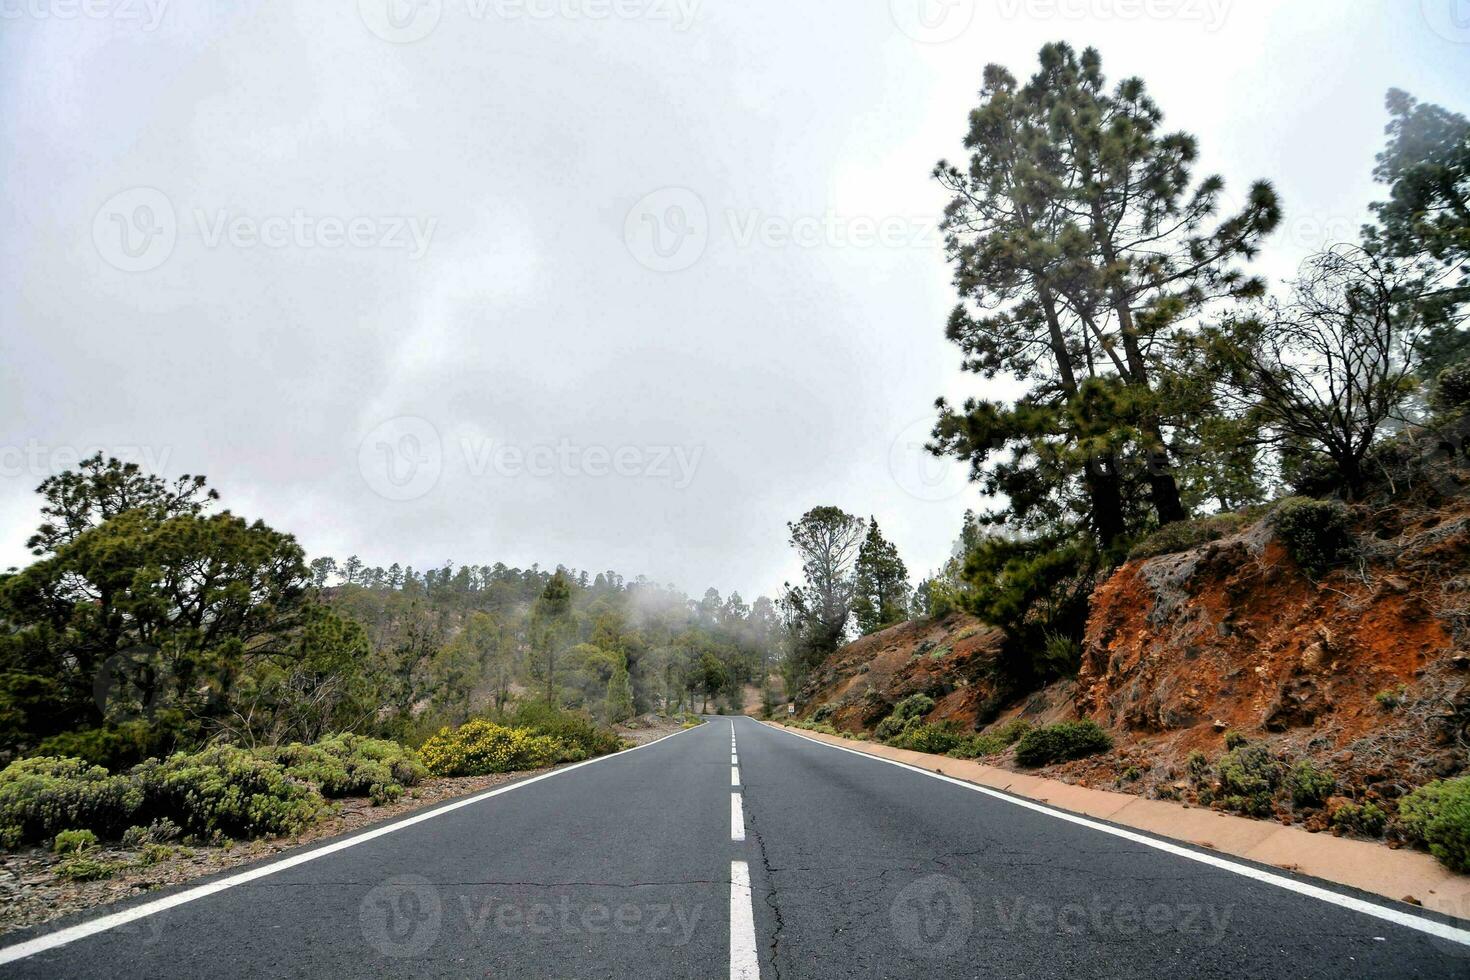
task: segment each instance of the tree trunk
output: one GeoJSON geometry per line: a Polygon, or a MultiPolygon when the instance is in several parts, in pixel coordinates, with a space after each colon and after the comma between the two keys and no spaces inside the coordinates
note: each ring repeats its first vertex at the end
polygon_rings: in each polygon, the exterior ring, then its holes
{"type": "MultiPolygon", "coordinates": [[[[1110,453],[1086,462],[1084,482],[1092,504],[1094,529],[1105,549],[1109,549],[1122,538],[1125,528],[1124,524],[1121,486],[1115,457],[1110,453]]],[[[1077,383],[1050,288],[1038,282],[1038,291],[1047,322],[1050,342],[1064,394],[1069,400],[1077,394],[1077,383]]]]}

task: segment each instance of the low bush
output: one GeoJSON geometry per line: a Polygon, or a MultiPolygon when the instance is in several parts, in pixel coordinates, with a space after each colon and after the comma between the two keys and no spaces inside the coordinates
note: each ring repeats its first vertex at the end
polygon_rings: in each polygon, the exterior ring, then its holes
{"type": "Polygon", "coordinates": [[[1270,515],[1270,523],[1292,559],[1311,576],[1316,578],[1350,559],[1356,553],[1356,542],[1351,529],[1349,511],[1343,503],[1335,500],[1317,500],[1292,496],[1280,502],[1270,515]]]}
{"type": "Polygon", "coordinates": [[[546,767],[561,762],[585,758],[578,746],[570,745],[550,736],[534,734],[530,729],[509,727],[484,720],[473,720],[455,729],[445,728],[425,742],[419,752],[430,773],[441,776],[476,776],[546,767]]]}
{"type": "Polygon", "coordinates": [[[1285,775],[1284,767],[1263,744],[1245,744],[1227,752],[1215,766],[1224,805],[1229,809],[1253,816],[1266,816],[1272,812],[1272,800],[1285,775]]]}
{"type": "Polygon", "coordinates": [[[1207,782],[1212,772],[1212,768],[1207,757],[1203,752],[1196,750],[1190,753],[1186,762],[1186,769],[1191,782],[1198,786],[1207,782]]]}
{"type": "Polygon", "coordinates": [[[1407,695],[1407,688],[1405,684],[1397,687],[1383,690],[1374,695],[1375,702],[1386,711],[1393,711],[1402,705],[1407,695]]]}
{"type": "Polygon", "coordinates": [[[124,831],[121,840],[123,846],[132,849],[140,849],[148,846],[170,844],[183,836],[182,830],[171,820],[165,817],[155,820],[147,826],[133,826],[124,831]]]}
{"type": "Polygon", "coordinates": [[[1350,803],[1341,805],[1333,812],[1331,820],[1333,826],[1341,830],[1372,838],[1381,837],[1388,823],[1388,814],[1371,801],[1360,805],[1350,803]]]}
{"type": "Polygon", "coordinates": [[[874,737],[883,742],[890,742],[901,737],[908,731],[921,724],[922,717],[934,708],[934,699],[925,694],[917,693],[900,700],[894,707],[891,713],[878,724],[874,731],[874,737]]]}
{"type": "Polygon", "coordinates": [[[0,825],[10,846],[44,841],[65,830],[86,829],[104,837],[112,836],[130,824],[144,797],[139,786],[126,776],[109,774],[105,769],[74,758],[34,757],[15,761],[0,772],[0,825]]]}
{"type": "Polygon", "coordinates": [[[1150,558],[1185,551],[1228,536],[1237,531],[1250,521],[1250,515],[1242,513],[1222,513],[1191,520],[1174,522],[1159,528],[1136,543],[1130,550],[1128,556],[1130,560],[1150,558]]]}
{"type": "Polygon", "coordinates": [[[292,779],[282,765],[231,745],[216,745],[194,753],[177,753],[164,762],[149,760],[136,767],[131,773],[143,792],[141,813],[146,819],[168,818],[189,834],[208,840],[273,836],[298,832],[314,822],[324,811],[322,798],[315,788],[292,779]]]}
{"type": "Polygon", "coordinates": [[[1301,807],[1319,807],[1332,795],[1337,781],[1331,772],[1321,769],[1308,760],[1301,760],[1293,766],[1287,776],[1287,783],[1294,805],[1301,807]]]}
{"type": "Polygon", "coordinates": [[[1034,728],[1026,732],[1017,742],[1016,761],[1023,766],[1032,767],[1089,756],[1110,749],[1113,743],[1110,735],[1093,720],[1084,719],[1034,728]]]}
{"type": "Polygon", "coordinates": [[[836,706],[829,701],[820,705],[815,709],[808,720],[817,723],[827,722],[835,712],[836,706]]]}
{"type": "Polygon", "coordinates": [[[151,866],[173,857],[179,853],[180,849],[171,845],[159,843],[148,843],[141,848],[137,861],[140,865],[151,866]]]}
{"type": "Polygon", "coordinates": [[[1249,740],[1244,734],[1236,730],[1227,730],[1223,736],[1224,743],[1227,750],[1233,750],[1245,746],[1249,740]]]}
{"type": "Polygon", "coordinates": [[[823,722],[804,721],[795,723],[794,727],[800,728],[805,730],[838,736],[844,735],[844,733],[840,732],[831,725],[823,722]]]}
{"type": "Polygon", "coordinates": [[[52,849],[54,853],[62,855],[73,854],[79,854],[95,848],[98,844],[98,837],[91,830],[67,830],[57,834],[53,842],[52,849]]]}
{"type": "Polygon", "coordinates": [[[944,754],[950,752],[966,737],[952,725],[948,723],[930,724],[916,723],[907,728],[888,743],[894,747],[916,751],[938,754],[944,754]]]}
{"type": "Polygon", "coordinates": [[[82,882],[106,879],[112,877],[116,870],[116,866],[108,862],[84,856],[74,856],[56,866],[56,874],[64,879],[75,882],[82,882]]]}
{"type": "Polygon", "coordinates": [[[1400,801],[1398,811],[1399,823],[1411,839],[1426,846],[1432,854],[1452,870],[1463,873],[1470,872],[1470,775],[1453,779],[1432,782],[1415,790],[1400,801]]]}
{"type": "Polygon", "coordinates": [[[376,804],[399,799],[405,787],[416,785],[427,775],[427,770],[414,752],[395,742],[368,738],[351,734],[340,734],[310,745],[298,743],[260,750],[257,754],[283,765],[293,778],[315,784],[326,798],[368,796],[376,804]]]}
{"type": "Polygon", "coordinates": [[[970,759],[999,754],[1007,749],[1025,735],[1032,728],[1029,723],[1019,718],[1006,724],[982,733],[970,735],[962,739],[949,753],[952,757],[970,759]]]}
{"type": "Polygon", "coordinates": [[[613,730],[598,725],[586,714],[562,709],[545,702],[533,701],[520,704],[501,721],[508,727],[529,729],[535,735],[548,736],[567,746],[566,757],[557,761],[577,761],[619,751],[625,746],[621,737],[613,730]]]}

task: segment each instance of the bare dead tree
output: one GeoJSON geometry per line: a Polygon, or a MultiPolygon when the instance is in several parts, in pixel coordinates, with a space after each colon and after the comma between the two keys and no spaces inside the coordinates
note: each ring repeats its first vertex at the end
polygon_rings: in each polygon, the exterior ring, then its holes
{"type": "Polygon", "coordinates": [[[1361,492],[1367,477],[1364,461],[1385,423],[1405,419],[1404,411],[1416,388],[1414,351],[1426,328],[1418,273],[1353,246],[1338,246],[1307,259],[1287,301],[1269,301],[1257,315],[1237,318],[1206,332],[1204,339],[1215,367],[1216,402],[1254,424],[1258,441],[1300,461],[1326,462],[1339,477],[1344,495],[1351,499],[1361,492]]]}

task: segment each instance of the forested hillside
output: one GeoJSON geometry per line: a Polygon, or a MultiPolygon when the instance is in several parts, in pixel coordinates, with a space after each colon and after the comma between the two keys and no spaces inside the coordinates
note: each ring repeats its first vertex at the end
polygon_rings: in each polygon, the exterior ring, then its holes
{"type": "Polygon", "coordinates": [[[0,750],[7,754],[66,755],[115,766],[218,739],[249,745],[309,741],[342,731],[419,741],[439,727],[506,710],[513,698],[582,709],[605,724],[639,713],[723,707],[770,661],[778,632],[773,603],[709,591],[699,601],[642,579],[626,583],[618,574],[464,565],[429,570],[364,568],[357,559],[308,561],[292,536],[222,510],[203,477],[186,476],[171,482],[99,455],[41,485],[45,522],[29,541],[37,562],[0,580],[0,750]]]}

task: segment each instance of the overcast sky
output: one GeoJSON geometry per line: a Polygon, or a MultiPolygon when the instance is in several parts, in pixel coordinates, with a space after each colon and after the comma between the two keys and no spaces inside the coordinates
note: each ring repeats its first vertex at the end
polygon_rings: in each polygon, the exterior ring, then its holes
{"type": "Polygon", "coordinates": [[[1000,61],[1024,76],[1047,39],[1100,47],[1109,76],[1143,75],[1174,125],[1200,136],[1205,166],[1238,192],[1258,177],[1275,181],[1288,215],[1261,264],[1282,276],[1309,250],[1352,235],[1378,191],[1370,179],[1389,85],[1466,111],[1470,22],[1452,18],[1456,0],[975,0],[301,0],[0,0],[0,567],[25,561],[24,540],[37,521],[36,483],[96,447],[168,473],[206,473],[232,510],[295,533],[311,555],[359,553],[368,563],[559,563],[755,597],[795,574],[783,525],[818,503],[876,516],[916,575],[943,562],[965,508],[979,504],[961,469],[922,458],[934,397],[978,392],[942,331],[954,295],[934,224],[945,199],[927,175],[937,158],[956,157],[985,62],[1000,61]]]}

